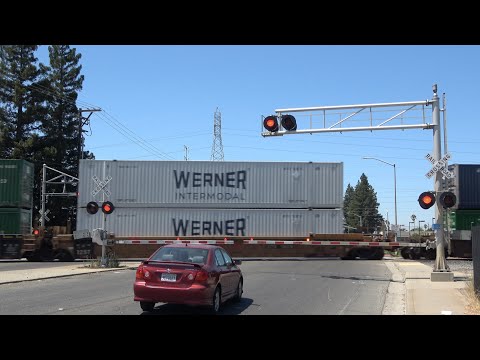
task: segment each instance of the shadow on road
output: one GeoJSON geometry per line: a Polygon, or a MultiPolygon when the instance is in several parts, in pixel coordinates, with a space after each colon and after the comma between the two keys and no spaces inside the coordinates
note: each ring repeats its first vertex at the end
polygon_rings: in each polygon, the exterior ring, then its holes
{"type": "Polygon", "coordinates": [[[387,282],[391,281],[391,277],[380,277],[366,276],[368,275],[362,276],[344,276],[331,274],[319,273],[313,273],[285,272],[263,271],[257,271],[256,274],[265,274],[286,275],[290,276],[294,275],[298,277],[299,276],[309,276],[322,278],[337,279],[355,280],[360,281],[376,281],[387,282]]]}
{"type": "MultiPolygon", "coordinates": [[[[141,315],[212,315],[208,308],[188,306],[189,305],[165,304],[157,304],[153,312],[142,312],[141,315]]],[[[253,302],[253,300],[248,298],[242,298],[240,302],[234,302],[230,300],[223,304],[220,310],[218,315],[239,315],[249,307],[253,302]]]]}

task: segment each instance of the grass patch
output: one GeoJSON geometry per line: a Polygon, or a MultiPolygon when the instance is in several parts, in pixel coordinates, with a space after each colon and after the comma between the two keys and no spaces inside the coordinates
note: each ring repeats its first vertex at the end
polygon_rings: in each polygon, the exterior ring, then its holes
{"type": "Polygon", "coordinates": [[[125,266],[120,266],[120,262],[115,253],[111,253],[106,256],[106,262],[105,266],[102,266],[101,257],[99,257],[95,259],[91,259],[89,263],[90,264],[85,267],[94,268],[118,268],[123,267],[125,266]]]}
{"type": "Polygon", "coordinates": [[[475,292],[473,279],[470,279],[467,283],[467,288],[466,286],[465,291],[467,302],[466,310],[465,314],[470,315],[480,315],[480,294],[479,292],[475,292]]]}

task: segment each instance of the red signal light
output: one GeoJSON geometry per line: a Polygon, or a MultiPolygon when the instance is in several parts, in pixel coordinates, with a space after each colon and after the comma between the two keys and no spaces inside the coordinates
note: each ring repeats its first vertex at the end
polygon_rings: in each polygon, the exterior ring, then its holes
{"type": "Polygon", "coordinates": [[[33,231],[33,235],[38,236],[40,233],[39,229],[34,229],[33,231]]]}
{"type": "Polygon", "coordinates": [[[423,209],[428,209],[434,205],[436,200],[435,197],[435,195],[431,192],[424,192],[419,196],[418,201],[420,205],[423,209]]]}
{"type": "Polygon", "coordinates": [[[111,214],[114,210],[114,205],[109,201],[105,201],[102,205],[102,211],[106,214],[111,214]]]}
{"type": "Polygon", "coordinates": [[[278,125],[278,121],[276,116],[272,115],[265,118],[263,123],[264,127],[267,131],[274,132],[278,131],[279,127],[278,125]]]}

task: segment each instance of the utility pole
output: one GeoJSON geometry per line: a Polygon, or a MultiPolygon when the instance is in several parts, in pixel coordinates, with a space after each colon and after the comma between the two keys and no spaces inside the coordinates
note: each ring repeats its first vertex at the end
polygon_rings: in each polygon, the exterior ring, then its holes
{"type": "Polygon", "coordinates": [[[90,117],[94,111],[95,112],[102,111],[101,109],[85,109],[79,108],[78,111],[78,145],[77,149],[79,162],[80,164],[80,160],[83,159],[83,126],[89,122],[90,117]],[[82,115],[83,112],[90,112],[90,114],[85,119],[82,115]]]}

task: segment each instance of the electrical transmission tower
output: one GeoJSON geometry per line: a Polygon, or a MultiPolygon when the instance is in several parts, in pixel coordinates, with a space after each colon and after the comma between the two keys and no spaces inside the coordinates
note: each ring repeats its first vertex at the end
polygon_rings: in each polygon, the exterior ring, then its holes
{"type": "Polygon", "coordinates": [[[221,134],[221,114],[217,106],[217,108],[214,114],[214,137],[211,156],[211,160],[214,161],[224,161],[224,157],[222,141],[221,134]]]}

